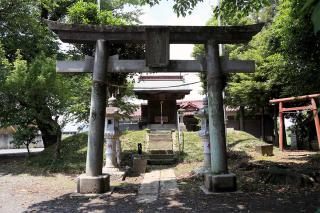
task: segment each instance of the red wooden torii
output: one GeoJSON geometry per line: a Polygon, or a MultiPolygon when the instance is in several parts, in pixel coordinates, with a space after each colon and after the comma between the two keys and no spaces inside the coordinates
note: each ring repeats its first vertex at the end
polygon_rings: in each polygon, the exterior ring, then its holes
{"type": "Polygon", "coordinates": [[[320,148],[320,125],[317,107],[315,99],[320,97],[320,94],[312,94],[310,95],[292,97],[277,99],[270,100],[269,103],[274,104],[279,103],[279,115],[280,119],[279,134],[279,147],[282,152],[284,148],[283,145],[283,134],[284,126],[283,113],[286,112],[304,110],[312,110],[313,112],[316,130],[318,143],[320,148]],[[304,100],[310,100],[311,103],[309,105],[296,107],[286,108],[284,108],[282,104],[290,102],[302,101],[304,100]]]}

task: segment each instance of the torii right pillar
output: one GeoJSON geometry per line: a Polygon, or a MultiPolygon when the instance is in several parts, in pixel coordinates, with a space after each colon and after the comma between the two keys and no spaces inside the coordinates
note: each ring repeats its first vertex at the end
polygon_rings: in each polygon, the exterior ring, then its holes
{"type": "Polygon", "coordinates": [[[220,64],[218,43],[213,40],[208,40],[206,44],[206,57],[208,101],[209,127],[211,159],[211,172],[205,175],[205,186],[208,191],[213,192],[227,192],[236,191],[237,188],[236,183],[236,178],[235,174],[228,172],[226,148],[226,137],[224,121],[223,96],[224,82],[224,78],[222,70],[220,64]]]}

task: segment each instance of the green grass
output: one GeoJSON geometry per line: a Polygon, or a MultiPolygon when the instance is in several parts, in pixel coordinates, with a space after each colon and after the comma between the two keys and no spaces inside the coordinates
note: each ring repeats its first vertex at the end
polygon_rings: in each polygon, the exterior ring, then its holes
{"type": "Polygon", "coordinates": [[[87,140],[88,136],[87,133],[81,133],[76,135],[64,139],[61,144],[61,154],[59,159],[55,160],[54,154],[55,152],[55,147],[50,147],[46,149],[38,155],[30,157],[27,164],[29,166],[38,168],[43,171],[53,172],[74,173],[81,173],[85,171],[85,165],[87,146],[87,140]]]}
{"type": "Polygon", "coordinates": [[[201,138],[199,137],[197,132],[184,132],[184,148],[180,159],[184,162],[188,163],[193,162],[199,162],[203,161],[203,149],[202,145],[201,138]]]}
{"type": "Polygon", "coordinates": [[[257,138],[245,132],[241,131],[236,131],[230,130],[232,131],[228,131],[227,136],[227,147],[232,150],[235,151],[253,151],[255,148],[255,146],[264,142],[257,138]]]}
{"type": "Polygon", "coordinates": [[[130,157],[131,154],[137,154],[138,147],[138,143],[141,143],[143,152],[145,153],[146,149],[146,130],[143,130],[139,131],[128,131],[124,132],[120,139],[121,141],[122,151],[121,156],[122,162],[121,164],[125,165],[129,165],[131,164],[130,157]]]}
{"type": "MultiPolygon", "coordinates": [[[[36,156],[32,156],[28,159],[27,166],[34,168],[37,168],[42,171],[50,172],[75,173],[83,173],[85,170],[85,164],[87,148],[87,143],[88,137],[87,133],[81,133],[76,135],[68,137],[63,140],[61,144],[61,154],[59,159],[55,160],[54,155],[55,147],[50,147],[38,155],[36,156]]],[[[125,131],[121,137],[122,153],[122,159],[124,163],[128,163],[130,153],[137,154],[137,144],[142,142],[143,150],[145,150],[145,144],[146,146],[145,138],[146,130],[140,131],[125,131]]]]}
{"type": "Polygon", "coordinates": [[[137,149],[138,143],[141,143],[144,152],[146,148],[146,130],[142,130],[140,131],[128,131],[124,132],[120,139],[121,139],[122,151],[132,151],[135,153],[137,153],[138,147],[137,149]]]}
{"type": "MultiPolygon", "coordinates": [[[[199,162],[203,161],[203,146],[201,140],[201,138],[199,137],[197,132],[185,132],[184,135],[184,150],[182,154],[181,155],[183,162],[189,163],[190,162],[199,162]]],[[[245,132],[239,131],[234,131],[230,130],[232,131],[228,131],[227,138],[227,145],[228,149],[230,149],[234,151],[252,151],[254,150],[256,145],[262,143],[262,141],[249,134],[245,132]]]]}
{"type": "MultiPolygon", "coordinates": [[[[30,167],[43,171],[69,173],[83,173],[85,170],[85,165],[87,146],[87,133],[82,133],[63,139],[61,146],[61,155],[58,160],[54,160],[54,147],[49,148],[38,155],[29,158],[27,164],[30,167]]],[[[121,139],[122,151],[122,161],[123,165],[130,165],[130,154],[137,154],[137,147],[138,143],[142,143],[144,153],[146,149],[146,130],[142,130],[140,131],[128,131],[124,132],[120,139],[121,139]]],[[[201,140],[197,132],[184,132],[184,151],[180,156],[180,162],[189,163],[199,162],[203,161],[203,149],[201,140]]],[[[250,135],[244,132],[234,131],[230,131],[227,136],[228,143],[228,147],[234,150],[244,151],[254,149],[254,147],[257,143],[261,143],[261,141],[250,135]]]]}

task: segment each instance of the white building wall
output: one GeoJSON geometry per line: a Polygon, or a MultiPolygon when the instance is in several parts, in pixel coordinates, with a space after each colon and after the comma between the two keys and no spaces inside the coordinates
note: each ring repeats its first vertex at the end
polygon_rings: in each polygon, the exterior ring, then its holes
{"type": "MultiPolygon", "coordinates": [[[[4,134],[0,134],[0,149],[12,149],[16,148],[14,144],[10,142],[14,141],[13,140],[13,136],[12,135],[4,134]]],[[[38,136],[37,139],[37,141],[40,141],[36,144],[32,144],[31,143],[30,148],[43,148],[43,142],[41,136],[38,136]]],[[[21,148],[26,148],[23,146],[21,146],[21,148]]]]}

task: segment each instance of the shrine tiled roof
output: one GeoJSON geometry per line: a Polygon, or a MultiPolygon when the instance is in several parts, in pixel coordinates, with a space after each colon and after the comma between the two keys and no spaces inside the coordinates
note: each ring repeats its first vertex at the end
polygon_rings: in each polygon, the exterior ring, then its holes
{"type": "Polygon", "coordinates": [[[184,81],[182,77],[178,76],[142,76],[139,78],[139,82],[135,84],[134,90],[135,92],[152,91],[169,91],[184,92],[188,93],[192,90],[188,84],[184,81]]]}

